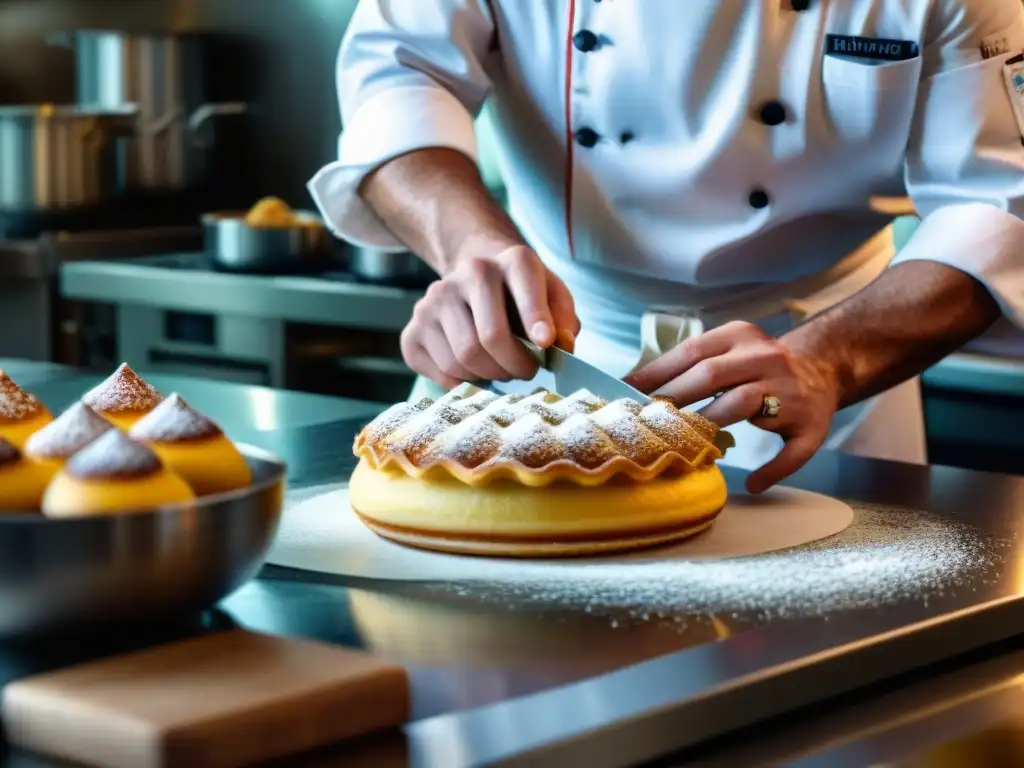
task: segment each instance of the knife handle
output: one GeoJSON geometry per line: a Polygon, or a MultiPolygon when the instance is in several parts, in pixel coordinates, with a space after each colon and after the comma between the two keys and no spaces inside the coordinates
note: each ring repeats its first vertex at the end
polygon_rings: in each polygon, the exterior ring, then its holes
{"type": "Polygon", "coordinates": [[[525,348],[528,353],[538,364],[542,368],[546,367],[547,356],[544,349],[540,348],[529,340],[515,301],[507,286],[504,291],[508,321],[513,335],[525,348]]]}
{"type": "Polygon", "coordinates": [[[504,291],[506,311],[509,325],[513,335],[523,339],[527,339],[528,335],[518,309],[516,302],[507,286],[505,286],[504,291]]]}
{"type": "MultiPolygon", "coordinates": [[[[541,362],[542,367],[546,367],[542,358],[544,351],[528,340],[529,336],[525,328],[514,299],[507,286],[504,291],[508,322],[513,335],[526,344],[531,354],[541,362]]],[[[574,353],[574,337],[563,338],[556,331],[556,337],[552,345],[570,353],[574,353]]]]}

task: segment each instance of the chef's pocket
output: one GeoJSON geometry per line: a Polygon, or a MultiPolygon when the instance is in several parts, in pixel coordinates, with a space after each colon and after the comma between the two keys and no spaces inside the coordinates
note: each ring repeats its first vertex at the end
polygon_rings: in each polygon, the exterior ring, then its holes
{"type": "Polygon", "coordinates": [[[861,143],[890,137],[899,142],[899,149],[903,149],[914,113],[922,66],[921,57],[905,61],[875,64],[833,56],[824,56],[822,78],[826,115],[835,134],[846,143],[861,143]]]}

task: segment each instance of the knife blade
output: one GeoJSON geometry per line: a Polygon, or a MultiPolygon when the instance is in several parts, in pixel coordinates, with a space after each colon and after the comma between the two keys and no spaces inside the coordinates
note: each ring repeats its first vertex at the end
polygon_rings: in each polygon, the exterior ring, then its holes
{"type": "Polygon", "coordinates": [[[582,388],[609,402],[624,398],[646,404],[652,401],[650,397],[597,367],[566,351],[556,347],[543,349],[520,337],[516,337],[543,369],[553,374],[555,381],[555,391],[562,396],[570,395],[582,388]]]}
{"type": "Polygon", "coordinates": [[[635,400],[643,404],[653,402],[650,397],[597,367],[566,351],[553,346],[544,350],[525,338],[527,334],[510,291],[506,287],[505,292],[506,311],[512,333],[543,369],[553,374],[555,379],[555,392],[565,397],[581,389],[586,389],[595,395],[609,402],[623,398],[635,400]]]}

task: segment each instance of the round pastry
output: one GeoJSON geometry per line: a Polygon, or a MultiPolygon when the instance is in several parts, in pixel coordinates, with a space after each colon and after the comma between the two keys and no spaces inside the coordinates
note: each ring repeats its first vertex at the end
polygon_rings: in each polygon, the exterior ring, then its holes
{"type": "Polygon", "coordinates": [[[52,421],[52,414],[36,397],[23,389],[4,372],[0,370],[0,436],[19,448],[23,446],[31,435],[52,421]]]}
{"type": "Polygon", "coordinates": [[[119,430],[111,429],[69,459],[62,470],[55,476],[43,496],[42,512],[49,517],[67,517],[101,515],[147,510],[190,503],[195,497],[188,484],[175,473],[164,466],[157,455],[119,430]]]}
{"type": "Polygon", "coordinates": [[[196,411],[179,394],[172,394],[133,427],[129,434],[132,438],[149,446],[165,464],[179,474],[192,488],[197,495],[202,496],[235,490],[249,486],[252,482],[251,470],[241,453],[214,422],[196,411]]]}
{"type": "Polygon", "coordinates": [[[110,422],[97,414],[88,405],[77,401],[52,422],[31,436],[25,444],[24,451],[26,456],[49,470],[52,475],[57,473],[64,465],[68,459],[114,427],[110,422]]]}
{"type": "Polygon", "coordinates": [[[104,381],[82,397],[82,401],[103,417],[119,428],[126,431],[158,405],[163,399],[157,390],[145,381],[126,363],[122,363],[115,372],[104,381]]]}
{"type": "Polygon", "coordinates": [[[16,446],[7,440],[0,438],[0,512],[38,512],[42,498],[52,476],[51,472],[39,464],[26,458],[16,446]]]}
{"type": "Polygon", "coordinates": [[[350,481],[349,495],[353,509],[370,529],[384,537],[412,546],[455,553],[515,557],[563,557],[612,553],[685,539],[710,527],[726,502],[726,483],[716,463],[732,439],[701,415],[682,411],[662,399],[646,405],[624,399],[609,403],[582,389],[568,398],[542,391],[527,397],[495,394],[466,384],[436,401],[397,404],[374,420],[356,438],[354,452],[361,459],[350,481]]]}

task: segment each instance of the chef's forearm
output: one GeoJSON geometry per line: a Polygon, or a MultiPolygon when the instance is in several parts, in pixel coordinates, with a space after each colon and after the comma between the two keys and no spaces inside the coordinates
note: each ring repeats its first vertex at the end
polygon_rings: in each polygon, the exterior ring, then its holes
{"type": "Polygon", "coordinates": [[[367,177],[359,191],[392,233],[442,275],[448,272],[462,257],[476,253],[495,253],[525,242],[515,225],[487,191],[476,164],[462,153],[446,149],[432,148],[412,152],[389,161],[367,177]]]}
{"type": "Polygon", "coordinates": [[[845,407],[884,391],[921,372],[987,330],[1000,316],[1000,308],[982,284],[963,272],[935,262],[911,261],[890,268],[868,287],[831,310],[815,318],[783,337],[782,341],[796,351],[818,361],[829,374],[834,376],[838,386],[838,407],[845,407]]]}

